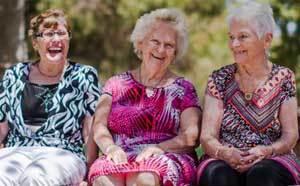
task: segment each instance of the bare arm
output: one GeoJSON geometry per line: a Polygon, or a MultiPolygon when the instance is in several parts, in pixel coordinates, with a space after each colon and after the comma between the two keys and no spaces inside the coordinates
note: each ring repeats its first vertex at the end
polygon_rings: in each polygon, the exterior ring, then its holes
{"type": "Polygon", "coordinates": [[[0,144],[2,144],[8,133],[9,129],[7,121],[3,121],[5,122],[1,122],[0,125],[0,144]]]}
{"type": "Polygon", "coordinates": [[[248,152],[243,152],[236,148],[223,145],[219,142],[219,134],[222,120],[223,116],[223,103],[222,101],[211,96],[206,94],[205,99],[203,115],[203,120],[200,138],[200,142],[202,146],[205,153],[212,157],[226,161],[231,167],[235,168],[243,162],[243,158],[248,152]]]}
{"type": "Polygon", "coordinates": [[[169,140],[159,143],[158,146],[166,152],[183,153],[192,152],[197,147],[198,143],[197,141],[199,137],[199,132],[200,124],[199,126],[200,118],[200,111],[198,108],[192,107],[193,108],[188,108],[183,111],[181,115],[180,122],[179,135],[169,140]]]}
{"type": "Polygon", "coordinates": [[[97,159],[98,155],[98,151],[99,151],[98,147],[94,141],[93,136],[93,132],[92,127],[93,117],[91,116],[86,116],[84,120],[83,135],[86,146],[86,149],[87,167],[89,169],[93,162],[97,159]]]}
{"type": "Polygon", "coordinates": [[[297,110],[297,101],[295,97],[293,97],[289,99],[289,100],[282,104],[279,114],[279,118],[282,128],[282,133],[280,138],[275,142],[272,145],[276,154],[283,154],[289,152],[296,144],[299,137],[298,131],[297,110]]]}
{"type": "Polygon", "coordinates": [[[136,161],[138,162],[148,158],[152,156],[156,156],[166,153],[164,152],[183,153],[187,153],[192,152],[197,145],[197,140],[199,136],[199,124],[200,110],[197,108],[187,108],[187,109],[183,111],[181,115],[179,132],[178,136],[175,137],[169,140],[167,140],[156,145],[147,147],[137,156],[136,161]]]}
{"type": "Polygon", "coordinates": [[[116,163],[123,163],[127,162],[127,157],[125,153],[121,147],[117,146],[114,142],[111,134],[107,126],[108,126],[108,117],[111,111],[112,102],[112,98],[111,96],[107,94],[103,94],[100,98],[99,103],[96,108],[95,117],[93,125],[94,136],[93,138],[96,143],[103,153],[107,155],[107,159],[112,161],[116,163]]]}
{"type": "Polygon", "coordinates": [[[202,130],[201,128],[200,142],[205,153],[214,158],[217,151],[217,149],[218,149],[222,148],[222,144],[219,141],[219,134],[221,123],[223,116],[223,102],[211,96],[206,94],[205,97],[204,107],[203,111],[202,130]]]}

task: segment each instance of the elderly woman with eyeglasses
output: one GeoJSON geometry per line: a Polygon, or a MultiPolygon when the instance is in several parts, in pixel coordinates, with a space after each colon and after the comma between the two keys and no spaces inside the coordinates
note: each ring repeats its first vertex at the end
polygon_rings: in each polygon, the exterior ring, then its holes
{"type": "Polygon", "coordinates": [[[202,186],[236,186],[240,185],[255,186],[283,186],[299,184],[300,172],[300,162],[292,150],[296,143],[298,138],[296,89],[294,74],[290,69],[273,63],[268,59],[268,50],[271,44],[275,27],[275,23],[270,5],[253,2],[249,2],[231,12],[228,18],[229,28],[229,45],[236,63],[224,67],[212,73],[208,80],[205,99],[202,130],[200,140],[205,153],[198,170],[198,184],[202,186]]]}
{"type": "Polygon", "coordinates": [[[122,186],[151,185],[172,186],[195,185],[196,167],[197,158],[194,149],[197,145],[197,140],[199,132],[199,116],[201,111],[195,89],[190,81],[173,73],[170,69],[170,64],[182,57],[187,47],[187,28],[182,13],[175,9],[158,9],[142,16],[137,22],[131,37],[136,52],[141,61],[139,67],[133,70],[122,73],[111,78],[106,83],[95,113],[94,132],[94,138],[104,155],[97,159],[91,167],[89,174],[89,182],[95,186],[101,185],[110,186],[122,186]]]}
{"type": "Polygon", "coordinates": [[[92,67],[79,64],[71,61],[67,59],[71,32],[70,27],[63,10],[53,9],[46,11],[31,19],[28,33],[31,39],[33,47],[39,56],[38,60],[34,62],[19,63],[7,69],[0,86],[0,143],[5,142],[5,148],[0,150],[0,185],[11,186],[15,185],[38,186],[44,186],[79,185],[84,178],[86,173],[86,159],[83,150],[84,136],[91,122],[98,98],[100,95],[100,87],[96,70],[92,67]]]}

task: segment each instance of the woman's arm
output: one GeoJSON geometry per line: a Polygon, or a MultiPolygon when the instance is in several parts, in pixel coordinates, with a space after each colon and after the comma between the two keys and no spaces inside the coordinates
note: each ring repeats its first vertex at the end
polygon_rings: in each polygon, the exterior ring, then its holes
{"type": "Polygon", "coordinates": [[[287,101],[283,103],[280,109],[279,114],[279,118],[281,125],[282,129],[282,133],[280,138],[272,144],[274,154],[283,154],[289,152],[293,149],[296,144],[299,137],[298,131],[297,110],[297,102],[296,97],[292,97],[287,101]]]}
{"type": "Polygon", "coordinates": [[[107,126],[108,122],[108,117],[111,111],[112,102],[112,98],[111,95],[105,94],[103,94],[100,98],[99,103],[96,108],[95,117],[93,125],[94,136],[93,138],[96,143],[103,153],[107,155],[107,159],[112,161],[116,163],[126,163],[127,161],[127,157],[125,153],[122,148],[116,145],[115,144],[113,140],[112,136],[107,126]]]}
{"type": "Polygon", "coordinates": [[[199,135],[199,131],[200,111],[198,108],[192,107],[184,110],[181,115],[179,132],[178,136],[160,143],[154,146],[150,146],[146,148],[137,156],[136,161],[138,162],[148,158],[152,156],[156,156],[162,154],[166,152],[181,153],[187,153],[191,152],[196,148],[198,144],[197,142],[199,135]]]}
{"type": "Polygon", "coordinates": [[[3,121],[5,122],[0,122],[0,144],[2,144],[8,133],[9,129],[7,121],[3,121]]]}
{"type": "Polygon", "coordinates": [[[243,158],[246,154],[246,152],[243,152],[236,148],[222,145],[219,141],[219,134],[222,120],[223,116],[223,101],[206,94],[205,99],[203,114],[202,126],[200,138],[200,142],[205,153],[212,157],[226,161],[231,167],[235,168],[243,162],[243,158]]]}
{"type": "Polygon", "coordinates": [[[192,152],[198,145],[199,132],[200,124],[200,111],[198,108],[192,107],[184,110],[181,115],[180,122],[179,135],[169,140],[159,143],[158,145],[162,150],[166,152],[183,153],[192,152]]]}
{"type": "Polygon", "coordinates": [[[93,122],[93,117],[91,116],[86,116],[84,120],[83,135],[85,143],[85,147],[87,162],[87,168],[89,169],[93,162],[97,159],[98,155],[99,149],[95,142],[94,143],[92,126],[93,122]]]}

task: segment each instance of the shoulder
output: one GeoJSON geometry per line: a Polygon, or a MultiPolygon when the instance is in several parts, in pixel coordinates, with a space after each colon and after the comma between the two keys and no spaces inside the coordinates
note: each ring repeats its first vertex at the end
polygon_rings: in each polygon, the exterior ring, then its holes
{"type": "Polygon", "coordinates": [[[232,64],[225,66],[220,68],[220,69],[213,71],[211,75],[210,75],[213,79],[220,80],[227,80],[232,78],[234,73],[235,73],[236,69],[236,64],[232,64]]]}
{"type": "Polygon", "coordinates": [[[109,78],[107,82],[116,81],[125,81],[132,80],[133,78],[130,72],[128,71],[124,72],[123,72],[119,74],[113,76],[109,78]]]}
{"type": "Polygon", "coordinates": [[[290,69],[284,66],[282,66],[277,64],[273,64],[273,68],[272,73],[280,79],[293,78],[294,76],[294,72],[290,69]]]}
{"type": "Polygon", "coordinates": [[[77,72],[86,73],[94,73],[98,74],[96,69],[93,67],[89,65],[86,65],[78,63],[71,61],[69,61],[69,63],[71,67],[73,70],[73,71],[77,72]]]}
{"type": "Polygon", "coordinates": [[[195,88],[193,83],[188,79],[185,77],[177,77],[175,80],[175,82],[176,84],[185,88],[193,88],[193,89],[195,88]]]}
{"type": "Polygon", "coordinates": [[[4,78],[11,77],[18,77],[24,74],[24,73],[28,73],[29,71],[29,67],[30,63],[33,63],[31,62],[24,62],[20,63],[17,63],[13,65],[12,65],[5,70],[4,78]]]}

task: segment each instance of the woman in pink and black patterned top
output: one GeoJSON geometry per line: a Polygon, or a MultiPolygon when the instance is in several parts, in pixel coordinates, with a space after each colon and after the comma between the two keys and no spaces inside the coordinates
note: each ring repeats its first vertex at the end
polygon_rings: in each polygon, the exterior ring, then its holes
{"type": "Polygon", "coordinates": [[[194,149],[197,145],[197,140],[199,133],[199,119],[201,111],[195,89],[191,82],[175,74],[169,70],[170,64],[180,59],[185,52],[187,45],[187,28],[182,15],[177,9],[158,9],[142,16],[137,23],[131,37],[136,52],[142,63],[137,69],[120,74],[109,79],[106,83],[95,114],[94,131],[94,139],[104,154],[94,162],[89,173],[89,182],[94,185],[115,185],[119,186],[126,185],[162,185],[167,186],[196,185],[196,158],[194,149]]]}
{"type": "Polygon", "coordinates": [[[296,143],[298,138],[297,113],[297,105],[294,73],[287,68],[274,64],[268,60],[268,49],[271,43],[275,25],[271,8],[267,5],[251,2],[231,12],[229,19],[229,45],[236,63],[222,68],[212,73],[208,81],[205,99],[202,130],[200,140],[206,154],[203,157],[198,169],[198,184],[202,186],[230,186],[246,185],[251,186],[282,186],[298,184],[300,176],[300,166],[299,161],[292,150],[296,143]]]}

